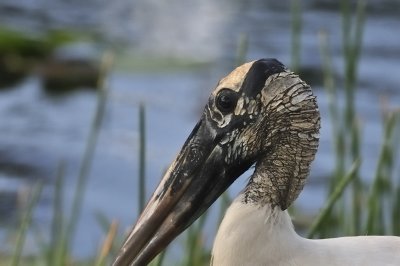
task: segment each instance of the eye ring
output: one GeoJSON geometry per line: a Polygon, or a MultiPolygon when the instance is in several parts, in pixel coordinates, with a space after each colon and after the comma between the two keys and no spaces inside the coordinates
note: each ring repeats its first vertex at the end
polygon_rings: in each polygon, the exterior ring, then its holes
{"type": "Polygon", "coordinates": [[[222,89],[218,94],[216,98],[216,106],[220,111],[222,114],[226,114],[232,112],[235,108],[237,103],[238,97],[237,93],[236,92],[229,89],[222,89]]]}

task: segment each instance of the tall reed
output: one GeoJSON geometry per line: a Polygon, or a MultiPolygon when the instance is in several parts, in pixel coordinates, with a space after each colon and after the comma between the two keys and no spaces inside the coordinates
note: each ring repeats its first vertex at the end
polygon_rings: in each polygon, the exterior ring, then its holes
{"type": "Polygon", "coordinates": [[[54,199],[53,204],[53,214],[51,224],[50,241],[49,245],[47,249],[47,265],[59,265],[63,263],[62,257],[63,249],[62,251],[63,232],[65,224],[64,221],[64,209],[63,194],[64,180],[65,168],[65,164],[62,160],[58,167],[58,172],[56,177],[56,181],[53,196],[54,199]]]}
{"type": "Polygon", "coordinates": [[[26,238],[29,226],[32,220],[34,209],[40,197],[43,186],[43,182],[39,181],[34,186],[31,192],[31,198],[26,210],[23,215],[22,221],[17,235],[17,240],[15,246],[15,250],[12,257],[11,266],[18,266],[22,257],[23,248],[26,238]]]}
{"type": "Polygon", "coordinates": [[[98,102],[91,128],[89,134],[80,168],[74,196],[73,199],[70,217],[64,231],[61,252],[61,261],[67,261],[69,252],[75,233],[76,227],[80,217],[82,206],[90,171],[92,165],[94,153],[96,148],[98,136],[100,131],[104,115],[107,100],[108,88],[105,82],[106,76],[112,64],[113,58],[113,54],[109,52],[104,54],[101,66],[98,84],[98,102]]]}
{"type": "Polygon", "coordinates": [[[146,140],[145,117],[145,108],[143,103],[142,102],[139,106],[139,174],[138,195],[139,211],[141,212],[144,208],[145,204],[146,190],[146,185],[145,181],[146,177],[145,175],[146,147],[146,140]]]}

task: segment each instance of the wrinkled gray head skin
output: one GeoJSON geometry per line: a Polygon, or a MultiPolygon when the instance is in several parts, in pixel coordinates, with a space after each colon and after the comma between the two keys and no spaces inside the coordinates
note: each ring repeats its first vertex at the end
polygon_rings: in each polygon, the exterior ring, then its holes
{"type": "Polygon", "coordinates": [[[320,118],[318,107],[310,87],[296,75],[288,70],[279,62],[273,59],[264,59],[246,64],[238,68],[220,82],[210,98],[206,110],[215,122],[218,131],[225,132],[220,142],[223,152],[225,163],[234,165],[249,160],[256,163],[256,168],[245,191],[245,202],[263,205],[268,204],[280,207],[283,211],[296,199],[302,190],[309,172],[310,165],[313,160],[318,147],[319,138],[320,118]],[[236,94],[237,102],[233,112],[222,113],[217,103],[218,96],[226,90],[232,90],[236,94]]]}
{"type": "Polygon", "coordinates": [[[320,118],[316,100],[312,93],[311,88],[296,75],[288,70],[276,59],[263,59],[241,65],[219,82],[211,95],[200,119],[175,159],[171,164],[125,242],[113,265],[146,265],[176,237],[197,219],[238,177],[255,164],[255,170],[244,191],[243,201],[248,204],[264,205],[269,204],[284,210],[297,198],[303,187],[318,146],[318,137],[320,125],[320,118]]]}

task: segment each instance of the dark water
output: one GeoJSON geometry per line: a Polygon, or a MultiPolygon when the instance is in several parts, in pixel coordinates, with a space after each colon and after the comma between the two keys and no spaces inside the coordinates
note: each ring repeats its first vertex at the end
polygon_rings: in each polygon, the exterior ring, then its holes
{"type": "MultiPolygon", "coordinates": [[[[95,215],[101,213],[110,219],[118,219],[124,229],[137,217],[136,182],[138,162],[138,103],[145,102],[147,114],[147,179],[148,194],[154,189],[162,173],[171,161],[197,121],[199,113],[208,94],[220,77],[230,71],[240,34],[246,34],[249,41],[248,60],[264,57],[275,57],[290,66],[291,20],[288,6],[268,1],[263,4],[256,1],[235,1],[235,5],[227,1],[175,1],[165,4],[154,1],[41,1],[28,0],[15,2],[2,0],[0,4],[0,22],[38,34],[48,28],[75,27],[79,25],[82,30],[96,33],[109,45],[122,41],[129,44],[127,48],[138,54],[157,56],[171,56],[210,63],[204,68],[140,72],[128,71],[117,67],[109,77],[111,91],[85,198],[82,215],[77,234],[74,251],[77,256],[88,256],[95,253],[103,234],[95,215]]],[[[38,77],[33,74],[12,89],[0,91],[0,194],[0,216],[6,224],[13,224],[16,211],[26,204],[26,193],[35,180],[43,179],[47,181],[43,196],[35,213],[34,222],[44,236],[50,226],[53,182],[58,163],[63,159],[67,165],[65,183],[66,204],[71,202],[77,174],[96,104],[96,94],[90,91],[78,91],[58,97],[52,97],[45,93],[38,77]]],[[[363,52],[359,68],[359,86],[356,103],[363,134],[363,162],[361,173],[366,180],[371,179],[374,171],[382,133],[380,96],[388,96],[385,106],[399,107],[400,61],[400,21],[397,15],[395,1],[378,2],[382,5],[373,2],[365,27],[363,52]]],[[[341,22],[339,13],[328,0],[324,5],[311,2],[304,6],[301,57],[302,65],[319,73],[321,60],[318,48],[318,33],[323,30],[328,33],[336,75],[340,81],[343,71],[343,62],[341,47],[341,22]]],[[[326,96],[319,86],[310,81],[318,98],[322,116],[321,144],[312,172],[312,182],[301,195],[297,205],[314,213],[325,198],[325,191],[322,186],[333,167],[330,128],[326,96]]],[[[231,190],[232,196],[239,192],[246,182],[245,177],[238,180],[231,190]]],[[[29,236],[27,250],[34,251],[37,245],[34,236],[29,236]]],[[[212,241],[213,225],[210,225],[208,241],[212,241]]],[[[4,249],[10,249],[8,242],[4,241],[4,249]]],[[[0,236],[6,240],[4,231],[0,236]]]]}

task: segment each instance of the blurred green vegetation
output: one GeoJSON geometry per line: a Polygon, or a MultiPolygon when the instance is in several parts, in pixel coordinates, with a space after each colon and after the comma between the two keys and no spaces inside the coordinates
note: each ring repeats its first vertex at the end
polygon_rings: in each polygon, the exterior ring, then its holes
{"type": "Polygon", "coordinates": [[[127,52],[122,52],[118,57],[118,63],[117,68],[126,71],[131,71],[148,73],[151,72],[173,72],[178,70],[189,69],[198,69],[206,67],[210,63],[206,62],[202,62],[194,60],[187,59],[174,57],[152,56],[147,55],[145,56],[127,52]]]}
{"type": "Polygon", "coordinates": [[[10,87],[21,81],[24,77],[35,71],[39,70],[43,80],[44,88],[62,90],[81,85],[95,87],[95,82],[98,78],[98,71],[96,63],[84,58],[77,60],[67,60],[54,57],[54,53],[59,47],[74,43],[88,39],[79,33],[68,30],[53,30],[41,35],[30,34],[20,31],[13,30],[8,28],[0,27],[0,88],[5,88],[10,87]]]}
{"type": "MultiPolygon", "coordinates": [[[[335,155],[335,168],[331,176],[328,190],[330,193],[324,206],[309,226],[308,237],[331,237],[347,235],[383,234],[400,235],[400,195],[399,176],[394,170],[398,157],[400,134],[399,124],[400,116],[399,110],[383,109],[381,149],[376,161],[376,169],[373,182],[367,184],[360,174],[360,168],[363,162],[361,155],[362,130],[355,107],[355,97],[357,90],[357,73],[358,63],[361,56],[362,40],[365,21],[365,2],[361,0],[353,11],[348,2],[344,0],[340,2],[342,17],[342,43],[344,78],[344,84],[339,86],[333,75],[332,57],[329,45],[329,37],[325,32],[320,33],[320,52],[323,63],[323,83],[328,100],[330,120],[332,127],[332,144],[335,155]],[[342,99],[345,103],[343,110],[339,104],[342,99]],[[339,98],[339,93],[343,94],[345,98],[339,98]]],[[[107,87],[103,82],[112,62],[110,55],[106,55],[98,84],[99,90],[98,105],[82,162],[70,219],[65,218],[63,208],[63,177],[64,167],[61,162],[54,192],[53,222],[50,232],[50,243],[44,246],[40,253],[32,257],[23,256],[23,247],[26,233],[30,223],[33,209],[41,190],[40,183],[32,195],[31,203],[26,210],[17,238],[14,253],[0,255],[1,265],[108,265],[116,255],[124,237],[118,233],[118,222],[109,220],[100,213],[97,218],[104,231],[105,239],[97,255],[86,261],[75,261],[71,253],[71,243],[75,233],[76,224],[79,219],[89,171],[107,99],[107,87]]],[[[0,29],[0,56],[7,51],[19,54],[27,53],[33,56],[45,56],[46,52],[63,42],[70,40],[70,36],[60,33],[50,36],[44,41],[0,29]]],[[[176,259],[173,264],[197,266],[210,264],[210,248],[204,241],[204,224],[210,216],[206,213],[187,230],[182,245],[183,258],[176,259]]],[[[299,0],[292,0],[292,68],[301,72],[300,42],[301,30],[301,5],[299,0]]],[[[137,197],[140,210],[144,207],[146,150],[145,141],[145,107],[141,104],[139,113],[140,129],[140,162],[137,197]]],[[[246,35],[241,35],[238,44],[236,65],[246,61],[247,45],[246,35]]],[[[219,201],[220,213],[217,223],[221,220],[226,209],[230,202],[229,196],[226,192],[219,201]]],[[[152,265],[171,265],[172,262],[165,262],[163,253],[153,261],[152,265]]],[[[155,60],[146,67],[165,67],[155,60]]],[[[196,66],[195,63],[181,61],[175,65],[196,66]]],[[[143,61],[139,60],[137,64],[143,66],[143,61]]]]}
{"type": "Polygon", "coordinates": [[[66,43],[76,40],[77,36],[71,32],[67,31],[51,31],[43,36],[35,36],[22,32],[2,27],[0,27],[0,88],[10,86],[18,82],[33,70],[39,62],[41,62],[47,58],[53,53],[54,49],[66,43]]]}
{"type": "Polygon", "coordinates": [[[64,31],[60,30],[48,32],[46,35],[42,36],[31,35],[26,33],[2,27],[0,27],[0,55],[8,54],[12,54],[29,57],[36,58],[41,58],[45,57],[55,48],[63,44],[76,40],[79,37],[71,31],[64,31]]]}

